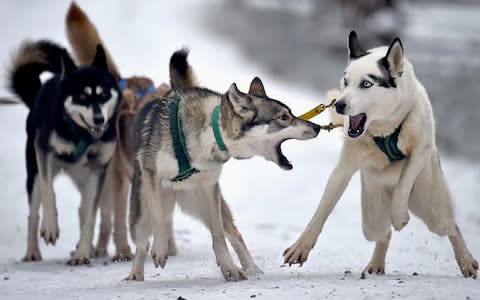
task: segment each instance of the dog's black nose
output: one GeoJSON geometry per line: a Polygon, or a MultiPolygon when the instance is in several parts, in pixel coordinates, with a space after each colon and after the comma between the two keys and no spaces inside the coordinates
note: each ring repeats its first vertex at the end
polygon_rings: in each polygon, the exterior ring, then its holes
{"type": "Polygon", "coordinates": [[[102,125],[104,122],[104,118],[102,114],[94,114],[93,119],[94,124],[97,125],[102,125]]]}
{"type": "Polygon", "coordinates": [[[345,113],[346,103],[344,100],[340,100],[335,103],[335,106],[337,113],[342,114],[344,114],[345,113]]]}
{"type": "Polygon", "coordinates": [[[313,128],[316,134],[318,134],[320,132],[321,128],[321,126],[316,124],[314,124],[313,128]]]}

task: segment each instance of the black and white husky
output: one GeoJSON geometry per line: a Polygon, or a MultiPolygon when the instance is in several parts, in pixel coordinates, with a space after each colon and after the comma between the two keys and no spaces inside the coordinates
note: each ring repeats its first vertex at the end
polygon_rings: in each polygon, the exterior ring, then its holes
{"type": "Polygon", "coordinates": [[[89,263],[95,221],[96,209],[106,167],[113,153],[115,144],[115,120],[120,101],[120,93],[115,79],[108,71],[105,53],[102,47],[98,46],[95,58],[91,65],[77,67],[67,52],[59,46],[49,41],[43,40],[35,42],[24,42],[15,54],[10,75],[11,88],[22,100],[30,110],[27,120],[27,143],[26,147],[27,189],[29,201],[29,208],[27,250],[24,261],[36,261],[41,260],[38,242],[39,207],[43,204],[43,215],[40,233],[46,243],[54,244],[59,236],[53,179],[61,171],[67,172],[81,193],[80,218],[81,235],[78,247],[69,262],[73,265],[89,263]],[[43,84],[40,79],[40,74],[46,71],[52,72],[54,76],[43,84]]]}

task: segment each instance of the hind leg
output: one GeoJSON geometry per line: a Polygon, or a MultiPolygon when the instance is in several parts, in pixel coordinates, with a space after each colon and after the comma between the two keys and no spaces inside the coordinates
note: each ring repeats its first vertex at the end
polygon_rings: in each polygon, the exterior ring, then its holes
{"type": "MultiPolygon", "coordinates": [[[[391,221],[390,217],[391,207],[391,193],[379,186],[362,173],[361,175],[362,189],[361,204],[362,202],[362,229],[367,240],[376,242],[375,248],[370,261],[361,274],[364,275],[368,272],[370,274],[385,274],[385,259],[391,237],[391,221]]],[[[375,177],[369,176],[370,179],[375,177]]]]}
{"type": "Polygon", "coordinates": [[[476,278],[478,267],[478,263],[473,257],[468,248],[454,217],[454,212],[453,201],[445,179],[436,156],[431,160],[431,164],[427,165],[420,175],[418,180],[415,184],[409,202],[409,207],[412,212],[425,222],[429,230],[441,236],[447,235],[452,245],[459,268],[464,276],[476,278]]]}
{"type": "Polygon", "coordinates": [[[464,277],[469,277],[476,278],[479,266],[478,262],[474,258],[468,249],[466,244],[464,240],[458,225],[455,225],[455,234],[449,235],[449,239],[452,245],[457,263],[464,277]]]}
{"type": "Polygon", "coordinates": [[[255,263],[243,239],[241,234],[238,230],[234,223],[231,211],[227,204],[223,198],[223,195],[219,195],[222,197],[221,201],[222,219],[225,232],[227,237],[238,256],[244,272],[248,275],[256,275],[263,274],[263,272],[255,263]]]}
{"type": "MultiPolygon", "coordinates": [[[[27,250],[23,260],[27,262],[32,261],[38,261],[42,260],[38,242],[39,209],[41,202],[41,196],[38,190],[38,171],[35,154],[34,142],[34,138],[29,134],[27,139],[26,152],[27,180],[27,184],[26,184],[28,196],[29,204],[28,229],[27,234],[27,250]]],[[[27,119],[27,128],[29,128],[30,120],[30,114],[27,119]]]]}
{"type": "Polygon", "coordinates": [[[32,193],[29,197],[30,198],[29,205],[28,227],[27,242],[27,251],[22,261],[28,262],[33,261],[38,261],[42,260],[42,258],[39,247],[38,238],[39,212],[40,205],[41,201],[41,196],[38,190],[38,183],[34,185],[32,193]]]}

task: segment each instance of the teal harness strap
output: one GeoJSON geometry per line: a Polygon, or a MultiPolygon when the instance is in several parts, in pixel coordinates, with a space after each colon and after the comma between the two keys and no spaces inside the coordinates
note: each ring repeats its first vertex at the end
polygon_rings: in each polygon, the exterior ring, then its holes
{"type": "Polygon", "coordinates": [[[218,146],[221,151],[226,151],[228,150],[223,140],[220,129],[219,122],[219,118],[221,107],[220,105],[217,105],[214,110],[212,114],[212,127],[215,139],[218,146]]]}
{"type": "Polygon", "coordinates": [[[190,165],[190,159],[188,155],[184,134],[182,128],[182,126],[179,109],[180,107],[180,99],[178,96],[174,96],[170,106],[169,114],[170,124],[170,131],[174,148],[175,155],[178,163],[179,171],[178,175],[170,181],[177,182],[182,181],[188,178],[199,171],[190,165]]]}
{"type": "Polygon", "coordinates": [[[82,139],[79,142],[75,147],[75,148],[73,152],[73,157],[74,161],[76,161],[85,154],[86,151],[89,145],[86,141],[82,139]]]}
{"type": "Polygon", "coordinates": [[[384,137],[375,137],[373,138],[376,144],[380,149],[381,151],[385,153],[390,161],[390,162],[399,161],[405,159],[406,157],[397,146],[398,141],[398,137],[401,129],[401,124],[391,135],[384,137]]]}

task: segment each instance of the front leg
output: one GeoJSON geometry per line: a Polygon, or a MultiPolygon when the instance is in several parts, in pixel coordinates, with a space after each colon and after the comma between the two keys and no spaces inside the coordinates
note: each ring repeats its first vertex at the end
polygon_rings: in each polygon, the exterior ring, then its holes
{"type": "Polygon", "coordinates": [[[324,194],[316,211],[310,222],[302,234],[293,245],[286,249],[283,254],[285,263],[291,264],[299,264],[301,265],[306,261],[311,250],[314,246],[323,228],[325,222],[331,212],[334,208],[343,193],[356,169],[357,168],[352,168],[354,164],[348,164],[342,157],[345,155],[341,155],[340,162],[333,171],[327,183],[324,194]]]}
{"type": "Polygon", "coordinates": [[[90,263],[89,258],[92,251],[92,243],[94,231],[99,194],[99,191],[103,183],[105,170],[100,171],[87,169],[89,173],[83,180],[79,182],[79,186],[81,195],[81,210],[84,212],[83,217],[84,219],[81,225],[80,239],[78,243],[78,247],[72,257],[67,263],[71,265],[77,265],[88,264],[90,263]]]}
{"type": "Polygon", "coordinates": [[[400,231],[409,221],[408,202],[414,184],[419,174],[425,166],[426,160],[430,156],[427,154],[431,152],[430,147],[424,146],[415,148],[410,157],[406,160],[404,169],[400,177],[399,182],[393,192],[392,199],[391,214],[393,227],[396,231],[400,231]]]}

